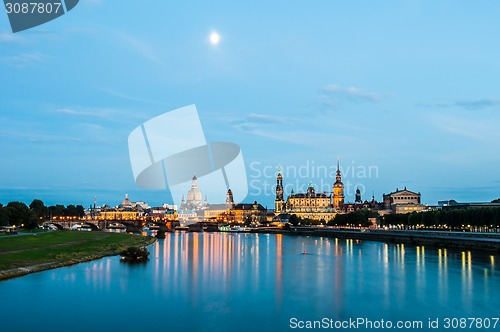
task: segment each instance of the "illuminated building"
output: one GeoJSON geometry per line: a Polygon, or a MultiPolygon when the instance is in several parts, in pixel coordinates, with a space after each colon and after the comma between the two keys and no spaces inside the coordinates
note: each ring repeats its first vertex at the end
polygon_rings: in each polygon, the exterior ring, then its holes
{"type": "Polygon", "coordinates": [[[135,220],[139,218],[144,216],[149,207],[146,203],[142,202],[131,202],[127,193],[125,197],[119,206],[114,208],[113,207],[105,206],[101,207],[99,212],[97,216],[98,219],[109,220],[135,220]]]}
{"type": "Polygon", "coordinates": [[[283,179],[281,170],[279,170],[277,174],[276,194],[275,205],[275,212],[279,214],[279,213],[283,212],[284,205],[283,190],[283,182],[282,184],[283,179]]]}
{"type": "Polygon", "coordinates": [[[208,204],[203,211],[204,215],[204,220],[209,221],[222,221],[232,223],[251,223],[258,224],[267,222],[267,209],[255,201],[253,204],[247,203],[243,203],[235,204],[234,201],[231,189],[228,189],[226,196],[226,204],[208,204]]]}
{"type": "Polygon", "coordinates": [[[416,212],[420,212],[427,209],[426,205],[421,204],[421,193],[416,193],[406,189],[406,187],[402,190],[396,189],[396,191],[388,194],[383,194],[383,203],[386,210],[390,209],[393,213],[402,214],[416,212]]]}
{"type": "Polygon", "coordinates": [[[233,221],[237,223],[245,223],[249,224],[251,223],[258,224],[267,222],[267,209],[260,204],[255,201],[253,204],[248,203],[244,203],[236,204],[232,210],[230,211],[233,216],[233,221]]]}
{"type": "Polygon", "coordinates": [[[341,180],[341,176],[339,160],[338,161],[337,166],[336,177],[336,181],[333,185],[333,207],[337,210],[343,209],[342,208],[344,203],[344,186],[341,180]]]}
{"type": "Polygon", "coordinates": [[[192,179],[192,183],[191,187],[188,192],[186,201],[183,195],[178,215],[179,221],[186,225],[193,222],[202,221],[204,217],[204,211],[208,206],[208,202],[206,196],[204,204],[202,201],[202,193],[198,186],[198,180],[195,174],[192,179]]]}
{"type": "Polygon", "coordinates": [[[275,213],[278,214],[282,213],[293,214],[301,218],[320,220],[322,219],[326,221],[330,220],[335,217],[336,213],[342,210],[344,203],[344,186],[341,180],[340,162],[337,165],[336,180],[332,186],[332,193],[322,192],[324,193],[316,193],[314,186],[310,183],[306,193],[294,193],[293,188],[285,203],[283,192],[283,175],[280,170],[277,174],[276,196],[275,203],[275,213]]]}

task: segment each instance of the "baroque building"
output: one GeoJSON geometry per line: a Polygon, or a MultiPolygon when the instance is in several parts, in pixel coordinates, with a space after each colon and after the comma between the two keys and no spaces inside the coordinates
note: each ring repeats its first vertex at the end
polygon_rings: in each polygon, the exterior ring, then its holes
{"type": "Polygon", "coordinates": [[[406,186],[403,190],[395,189],[397,190],[388,194],[383,194],[383,202],[385,210],[392,210],[393,213],[401,214],[415,212],[420,212],[426,209],[428,206],[421,204],[421,193],[416,193],[406,189],[406,186]]]}
{"type": "Polygon", "coordinates": [[[228,189],[226,196],[226,204],[208,204],[203,211],[204,215],[203,219],[206,221],[217,221],[241,224],[258,224],[266,222],[267,209],[255,201],[253,204],[247,203],[243,203],[235,204],[234,201],[232,190],[228,189]]]}
{"type": "Polygon", "coordinates": [[[275,214],[283,213],[294,214],[301,218],[305,218],[319,220],[323,219],[327,221],[335,217],[336,214],[342,210],[344,203],[344,186],[341,180],[340,164],[338,161],[337,165],[336,180],[332,187],[332,193],[323,192],[317,194],[314,187],[310,182],[306,193],[294,193],[293,188],[285,203],[283,191],[283,175],[280,169],[277,174],[277,179],[275,205],[275,214]]]}
{"type": "Polygon", "coordinates": [[[195,174],[192,179],[192,183],[190,188],[187,194],[187,198],[186,200],[183,194],[182,198],[181,203],[178,215],[179,220],[183,225],[187,225],[191,223],[203,220],[204,212],[203,212],[208,206],[208,202],[206,196],[204,203],[202,197],[202,193],[198,186],[198,180],[195,174]]]}
{"type": "Polygon", "coordinates": [[[194,175],[192,179],[192,183],[191,187],[188,192],[186,201],[183,195],[181,205],[179,210],[190,210],[194,211],[202,209],[203,205],[202,200],[202,194],[198,186],[198,181],[196,175],[194,175]]]}

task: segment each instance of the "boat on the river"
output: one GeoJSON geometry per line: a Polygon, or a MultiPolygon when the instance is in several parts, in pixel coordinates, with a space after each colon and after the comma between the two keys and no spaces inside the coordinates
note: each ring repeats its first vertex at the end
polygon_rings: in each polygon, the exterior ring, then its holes
{"type": "Polygon", "coordinates": [[[143,262],[147,261],[150,254],[146,247],[130,247],[125,250],[121,252],[121,261],[128,262],[143,262]]]}
{"type": "Polygon", "coordinates": [[[223,232],[242,233],[247,233],[251,231],[251,229],[247,227],[243,226],[233,226],[225,225],[227,226],[223,226],[219,227],[219,231],[223,232]]]}

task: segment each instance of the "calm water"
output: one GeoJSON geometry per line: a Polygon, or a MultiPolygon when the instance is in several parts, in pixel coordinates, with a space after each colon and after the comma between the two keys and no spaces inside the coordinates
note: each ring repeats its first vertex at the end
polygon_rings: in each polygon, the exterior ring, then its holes
{"type": "Polygon", "coordinates": [[[340,320],[361,317],[376,320],[422,320],[427,324],[428,318],[445,317],[498,317],[500,313],[500,257],[484,253],[407,246],[375,242],[308,237],[273,235],[210,233],[174,233],[150,246],[150,261],[143,265],[128,265],[120,262],[118,257],[110,257],[69,267],[38,273],[0,283],[1,331],[147,331],[152,328],[161,331],[254,331],[289,330],[290,318],[312,320],[326,317],[340,320]]]}

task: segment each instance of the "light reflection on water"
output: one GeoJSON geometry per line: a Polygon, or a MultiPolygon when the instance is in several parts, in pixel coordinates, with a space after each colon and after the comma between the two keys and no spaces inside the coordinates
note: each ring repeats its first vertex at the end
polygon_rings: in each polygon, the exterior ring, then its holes
{"type": "Polygon", "coordinates": [[[76,318],[79,323],[71,330],[82,331],[108,326],[113,330],[128,331],[165,326],[172,330],[212,331],[216,328],[221,331],[288,330],[290,317],[302,319],[320,319],[324,317],[339,319],[366,317],[373,319],[421,319],[447,316],[460,317],[495,317],[500,303],[499,274],[494,270],[497,256],[486,253],[385,243],[339,239],[259,234],[209,233],[167,233],[166,238],[150,246],[150,260],[147,264],[129,265],[119,262],[119,257],[109,257],[99,260],[35,274],[0,283],[1,311],[12,319],[6,323],[24,319],[24,312],[16,309],[29,299],[30,307],[40,309],[32,311],[30,320],[16,326],[16,331],[34,331],[48,323],[47,317],[58,317],[50,320],[51,331],[66,331],[76,318]],[[92,318],[78,320],[79,315],[92,318]]]}

